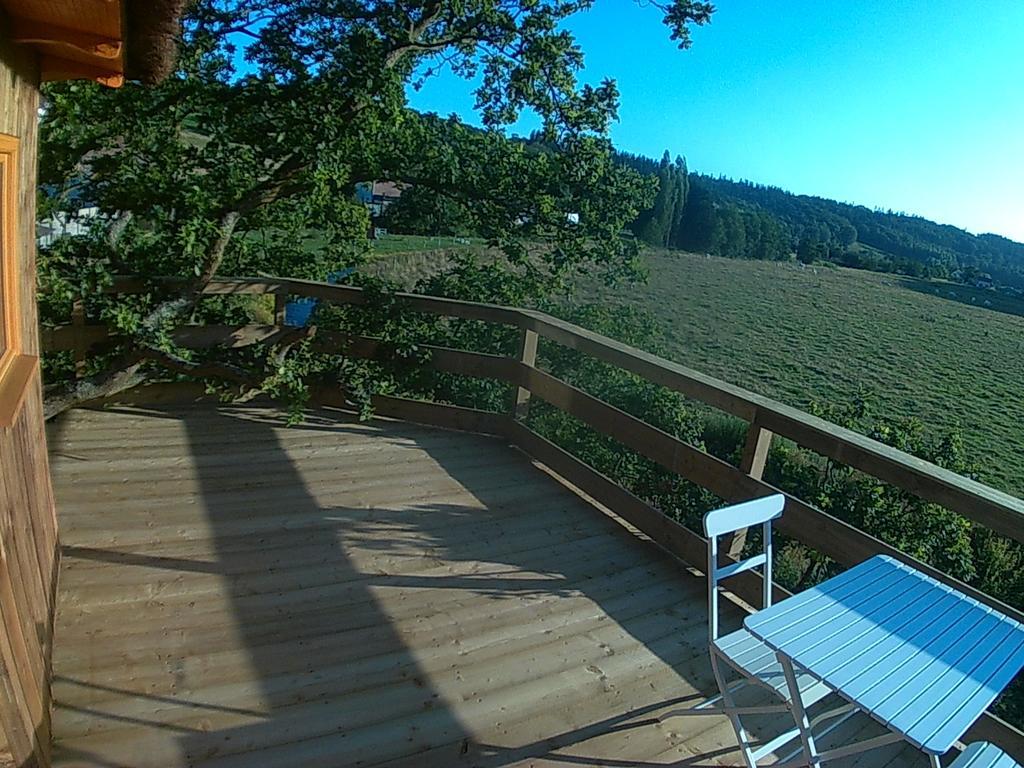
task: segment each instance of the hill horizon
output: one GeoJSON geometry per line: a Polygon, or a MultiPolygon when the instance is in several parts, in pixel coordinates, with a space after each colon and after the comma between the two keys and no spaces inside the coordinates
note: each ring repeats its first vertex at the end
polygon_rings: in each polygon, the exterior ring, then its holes
{"type": "Polygon", "coordinates": [[[641,212],[631,229],[638,238],[652,246],[746,259],[777,260],[792,258],[793,252],[803,262],[826,261],[849,267],[928,278],[936,278],[1006,289],[1016,294],[1024,291],[1024,243],[993,233],[976,234],[955,225],[938,222],[920,215],[835,200],[823,196],[792,193],[781,187],[689,171],[685,158],[665,152],[660,160],[621,152],[616,155],[620,163],[645,175],[658,177],[659,191],[652,207],[641,212]]]}
{"type": "Polygon", "coordinates": [[[961,225],[901,209],[882,206],[876,206],[853,200],[841,199],[823,194],[795,191],[783,185],[764,182],[744,176],[734,177],[727,174],[694,169],[692,174],[738,184],[743,184],[770,189],[795,197],[864,209],[872,213],[897,216],[912,219],[916,219],[939,226],[954,228],[971,237],[985,238],[989,237],[1007,241],[1014,244],[1024,246],[1024,238],[1019,239],[988,230],[976,231],[961,225]]]}

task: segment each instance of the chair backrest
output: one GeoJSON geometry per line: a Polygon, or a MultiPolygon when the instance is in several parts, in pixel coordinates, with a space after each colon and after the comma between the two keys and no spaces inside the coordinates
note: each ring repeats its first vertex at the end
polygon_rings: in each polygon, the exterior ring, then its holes
{"type": "Polygon", "coordinates": [[[704,528],[708,541],[708,563],[707,567],[709,631],[711,641],[718,639],[719,633],[718,586],[722,580],[761,566],[764,579],[763,598],[763,607],[769,607],[772,602],[772,521],[782,515],[786,499],[781,493],[710,511],[704,516],[704,528]],[[762,552],[746,559],[724,566],[719,565],[719,537],[757,525],[762,525],[762,552]]]}

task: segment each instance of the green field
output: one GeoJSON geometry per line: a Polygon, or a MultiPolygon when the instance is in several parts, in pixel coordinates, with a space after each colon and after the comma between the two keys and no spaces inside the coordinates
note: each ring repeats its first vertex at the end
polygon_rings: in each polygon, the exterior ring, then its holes
{"type": "Polygon", "coordinates": [[[864,387],[873,393],[876,413],[918,417],[933,435],[960,428],[971,459],[979,465],[982,480],[1020,496],[1024,487],[1024,303],[981,290],[848,269],[800,268],[794,263],[740,261],[678,253],[648,252],[650,279],[646,286],[594,290],[584,297],[643,306],[656,316],[676,361],[799,407],[812,402],[848,402],[864,387]]]}
{"type": "Polygon", "coordinates": [[[370,262],[359,269],[363,274],[386,278],[395,282],[404,290],[413,290],[417,281],[431,276],[440,270],[451,265],[453,256],[459,252],[472,251],[480,252],[485,249],[485,241],[480,238],[461,238],[390,234],[371,243],[372,256],[370,262]]]}
{"type": "Polygon", "coordinates": [[[483,243],[483,239],[462,237],[389,234],[371,241],[371,248],[374,253],[381,255],[403,253],[411,253],[438,250],[459,250],[478,246],[483,243]]]}

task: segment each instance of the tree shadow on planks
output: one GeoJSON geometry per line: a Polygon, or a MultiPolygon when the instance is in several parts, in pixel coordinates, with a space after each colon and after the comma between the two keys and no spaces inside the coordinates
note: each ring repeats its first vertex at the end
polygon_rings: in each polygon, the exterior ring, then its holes
{"type": "MultiPolygon", "coordinates": [[[[390,422],[378,427],[317,421],[310,429],[285,430],[257,415],[190,409],[183,419],[218,566],[222,569],[239,648],[246,654],[249,699],[234,700],[232,706],[267,711],[261,719],[208,710],[206,722],[224,724],[181,738],[182,752],[190,765],[367,765],[394,762],[415,765],[504,765],[586,739],[616,740],[641,726],[622,716],[635,713],[637,701],[679,702],[675,678],[665,689],[659,676],[647,674],[652,651],[683,666],[707,655],[678,634],[690,614],[678,604],[680,568],[652,565],[614,523],[602,518],[508,447],[495,440],[390,422]],[[566,732],[564,712],[584,710],[592,698],[598,702],[566,732]],[[506,742],[481,749],[489,734],[516,733],[506,742]],[[238,452],[238,447],[260,445],[266,450],[238,452]]],[[[194,689],[206,705],[221,705],[213,663],[194,689]]],[[[645,724],[648,752],[659,753],[672,745],[655,725],[645,724]]],[[[616,754],[615,743],[601,747],[616,754]]]]}
{"type": "Polygon", "coordinates": [[[706,622],[702,583],[496,440],[389,421],[364,426],[323,415],[292,431],[263,409],[197,407],[152,413],[185,443],[161,446],[162,437],[145,438],[131,481],[139,512],[131,530],[118,531],[110,548],[74,543],[65,552],[87,568],[111,567],[120,587],[138,598],[113,618],[114,661],[153,659],[127,668],[119,679],[65,675],[60,687],[81,689],[82,716],[109,721],[108,732],[78,745],[84,764],[110,764],[173,765],[173,755],[152,752],[135,763],[116,752],[134,727],[137,754],[171,744],[183,764],[215,768],[286,765],[503,766],[521,763],[630,766],[731,764],[732,732],[721,718],[686,719],[659,726],[655,716],[665,709],[699,701],[714,688],[706,660],[706,622]],[[191,454],[191,473],[183,476],[152,457],[191,454]]]}
{"type": "Polygon", "coordinates": [[[76,603],[104,607],[104,616],[91,618],[89,608],[66,622],[62,668],[55,682],[64,700],[59,704],[64,730],[59,757],[76,765],[302,766],[371,764],[383,755],[404,755],[415,734],[404,727],[405,716],[448,739],[464,740],[466,731],[438,694],[377,597],[374,586],[353,556],[337,511],[351,518],[360,510],[338,507],[338,499],[359,483],[345,460],[346,451],[321,444],[322,432],[309,437],[241,409],[200,407],[153,410],[101,464],[117,466],[118,488],[86,478],[85,506],[75,514],[88,519],[93,505],[100,513],[64,551],[75,570],[76,603]],[[106,499],[128,488],[133,500],[110,511],[106,499]],[[106,535],[109,546],[96,545],[106,535]]]}
{"type": "MultiPolygon", "coordinates": [[[[366,515],[366,511],[337,507],[337,499],[360,484],[359,472],[372,469],[375,463],[350,458],[345,450],[329,451],[318,433],[309,441],[291,439],[301,431],[281,430],[281,422],[264,419],[259,411],[239,417],[236,411],[201,408],[185,411],[184,422],[218,565],[222,571],[237,644],[245,656],[234,675],[219,675],[222,687],[242,684],[243,705],[264,711],[260,718],[224,718],[223,725],[181,739],[181,750],[190,766],[339,766],[377,763],[382,756],[406,754],[405,743],[415,742],[417,727],[461,742],[468,733],[422,670],[412,650],[393,625],[392,608],[383,606],[373,583],[357,560],[351,531],[338,517],[366,515]],[[259,446],[255,451],[239,451],[239,447],[259,446]]],[[[208,673],[193,682],[201,695],[219,674],[214,656],[208,673]]]]}

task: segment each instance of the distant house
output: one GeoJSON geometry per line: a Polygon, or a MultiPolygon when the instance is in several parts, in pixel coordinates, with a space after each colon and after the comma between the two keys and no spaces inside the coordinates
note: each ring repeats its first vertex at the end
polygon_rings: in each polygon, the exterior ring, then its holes
{"type": "Polygon", "coordinates": [[[48,247],[61,237],[65,235],[81,235],[86,233],[91,225],[91,220],[100,215],[98,207],[90,206],[78,209],[74,214],[66,212],[59,212],[52,216],[38,221],[36,227],[37,245],[42,248],[48,247]]]}
{"type": "Polygon", "coordinates": [[[399,200],[407,186],[399,183],[388,181],[375,181],[371,182],[362,182],[356,185],[356,196],[358,200],[366,205],[369,209],[372,218],[378,218],[393,204],[399,200]]]}
{"type": "Polygon", "coordinates": [[[994,289],[995,286],[991,275],[983,272],[974,282],[974,286],[978,288],[987,289],[994,289]]]}

